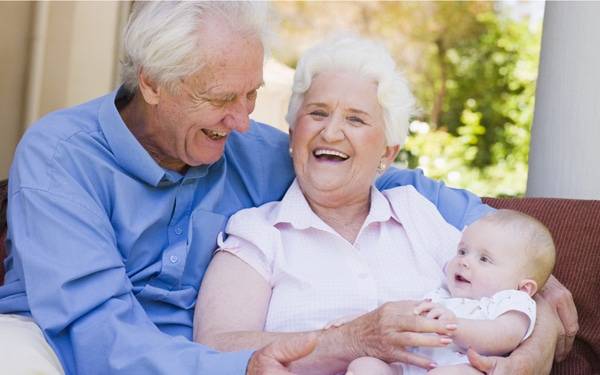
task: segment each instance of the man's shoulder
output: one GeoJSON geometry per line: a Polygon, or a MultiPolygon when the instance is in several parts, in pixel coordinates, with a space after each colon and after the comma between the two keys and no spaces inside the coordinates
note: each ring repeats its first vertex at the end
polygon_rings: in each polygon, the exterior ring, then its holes
{"type": "Polygon", "coordinates": [[[253,148],[258,146],[265,147],[272,151],[272,150],[287,151],[289,143],[289,139],[288,134],[274,127],[252,120],[251,119],[249,130],[244,133],[232,132],[230,144],[242,145],[253,148]]]}
{"type": "Polygon", "coordinates": [[[225,155],[230,173],[240,178],[245,187],[245,191],[251,199],[251,205],[257,206],[267,202],[281,199],[294,177],[292,162],[289,153],[288,135],[278,129],[251,120],[250,129],[244,133],[232,133],[226,147],[225,155]]]}
{"type": "Polygon", "coordinates": [[[12,174],[17,174],[22,186],[39,187],[45,183],[40,178],[49,173],[39,173],[44,170],[49,171],[56,168],[56,163],[65,158],[77,158],[80,154],[89,155],[90,151],[105,147],[105,140],[99,127],[98,118],[98,113],[103,97],[73,107],[62,109],[49,113],[42,117],[27,130],[21,139],[15,152],[11,177],[18,177],[12,174]],[[24,173],[28,170],[35,173],[24,173]]]}

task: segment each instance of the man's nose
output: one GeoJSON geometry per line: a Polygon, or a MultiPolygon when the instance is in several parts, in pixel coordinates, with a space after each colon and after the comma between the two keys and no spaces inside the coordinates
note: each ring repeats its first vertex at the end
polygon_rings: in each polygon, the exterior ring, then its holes
{"type": "Polygon", "coordinates": [[[234,103],[233,102],[228,112],[225,116],[224,120],[224,124],[230,129],[235,130],[240,132],[244,132],[248,130],[249,126],[249,115],[252,111],[253,107],[245,103],[241,100],[239,100],[234,103]]]}

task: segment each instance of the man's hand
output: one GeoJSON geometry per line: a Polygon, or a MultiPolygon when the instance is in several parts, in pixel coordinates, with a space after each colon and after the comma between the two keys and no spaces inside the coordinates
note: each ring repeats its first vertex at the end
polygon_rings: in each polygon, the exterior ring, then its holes
{"type": "Polygon", "coordinates": [[[414,311],[417,305],[416,301],[402,301],[398,302],[389,302],[343,326],[339,329],[346,329],[349,337],[354,337],[355,357],[370,356],[389,362],[404,362],[424,368],[434,368],[431,359],[417,355],[406,350],[407,347],[417,346],[438,347],[443,347],[452,342],[451,335],[456,328],[456,324],[442,320],[435,320],[415,315],[414,311]]]}
{"type": "Polygon", "coordinates": [[[479,354],[472,349],[468,349],[467,356],[472,366],[478,370],[488,375],[514,375],[512,374],[527,375],[534,374],[533,370],[528,365],[528,361],[521,361],[509,360],[508,358],[495,356],[483,356],[479,354]]]}
{"type": "Polygon", "coordinates": [[[314,350],[318,342],[317,333],[311,333],[311,334],[295,336],[289,339],[281,339],[255,352],[250,359],[247,369],[246,375],[288,375],[293,374],[286,368],[290,363],[308,355],[314,350]]]}
{"type": "Polygon", "coordinates": [[[577,311],[575,305],[572,295],[568,289],[558,281],[555,277],[551,275],[544,287],[540,292],[541,296],[555,309],[562,324],[561,330],[559,334],[555,355],[555,360],[560,361],[564,360],[572,348],[574,340],[579,328],[577,311]]]}

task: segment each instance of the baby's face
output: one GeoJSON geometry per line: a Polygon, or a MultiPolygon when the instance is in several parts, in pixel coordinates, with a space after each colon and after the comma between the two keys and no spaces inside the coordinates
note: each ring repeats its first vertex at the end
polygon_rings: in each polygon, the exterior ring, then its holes
{"type": "Polygon", "coordinates": [[[489,297],[502,290],[513,289],[518,289],[518,284],[523,278],[524,257],[522,241],[516,235],[512,235],[493,223],[478,221],[471,225],[464,231],[455,257],[451,259],[447,266],[447,281],[449,290],[452,296],[476,299],[483,297],[489,297]]]}

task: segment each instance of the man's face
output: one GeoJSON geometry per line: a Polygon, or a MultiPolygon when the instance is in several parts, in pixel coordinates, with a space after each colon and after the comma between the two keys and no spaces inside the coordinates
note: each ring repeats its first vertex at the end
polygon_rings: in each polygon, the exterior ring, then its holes
{"type": "Polygon", "coordinates": [[[152,113],[154,127],[152,137],[153,143],[158,146],[159,157],[171,164],[181,163],[192,166],[214,163],[222,156],[227,138],[232,131],[244,132],[248,130],[250,113],[254,110],[257,91],[263,82],[263,48],[258,38],[250,37],[244,38],[230,33],[218,33],[213,31],[202,35],[204,49],[204,66],[195,74],[184,79],[176,95],[162,88],[159,101],[153,108],[152,113]]]}

